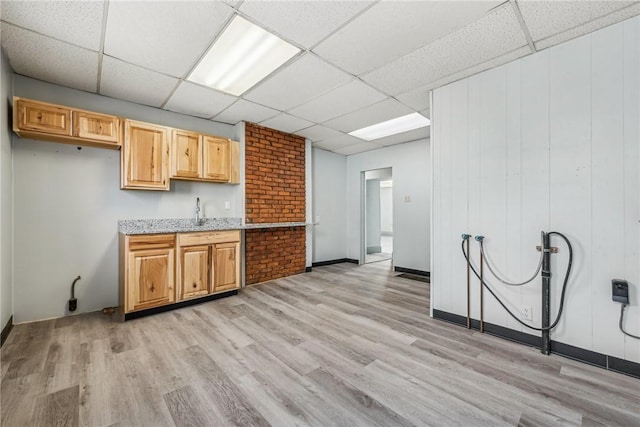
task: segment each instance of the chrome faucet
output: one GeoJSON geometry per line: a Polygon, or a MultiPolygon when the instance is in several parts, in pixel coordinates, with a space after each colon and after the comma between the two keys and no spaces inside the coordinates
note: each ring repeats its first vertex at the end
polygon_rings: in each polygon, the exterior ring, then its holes
{"type": "Polygon", "coordinates": [[[195,225],[201,225],[202,219],[201,221],[200,214],[200,201],[199,196],[196,200],[195,219],[195,225]]]}

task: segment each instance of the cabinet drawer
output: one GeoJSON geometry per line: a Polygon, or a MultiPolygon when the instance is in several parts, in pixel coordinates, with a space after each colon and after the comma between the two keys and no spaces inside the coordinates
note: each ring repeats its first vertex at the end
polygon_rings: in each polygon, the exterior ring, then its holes
{"type": "Polygon", "coordinates": [[[148,235],[134,235],[128,237],[128,246],[130,251],[151,249],[170,248],[175,247],[175,234],[150,234],[148,235]]]}
{"type": "Polygon", "coordinates": [[[180,246],[203,245],[213,244],[217,243],[236,242],[240,241],[240,230],[227,230],[223,231],[200,232],[192,233],[178,233],[178,242],[180,246]]]}
{"type": "Polygon", "coordinates": [[[71,136],[72,131],[71,126],[71,109],[50,105],[45,103],[33,102],[20,99],[17,102],[17,122],[14,122],[14,130],[19,132],[20,130],[41,132],[49,134],[71,136]]]}

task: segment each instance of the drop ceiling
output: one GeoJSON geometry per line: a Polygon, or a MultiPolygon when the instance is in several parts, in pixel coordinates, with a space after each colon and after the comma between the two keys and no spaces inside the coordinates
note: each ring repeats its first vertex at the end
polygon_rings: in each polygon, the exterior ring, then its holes
{"type": "Polygon", "coordinates": [[[0,10],[2,47],[16,73],[64,86],[233,125],[244,120],[307,137],[315,147],[347,155],[429,137],[428,127],[368,142],[346,134],[353,130],[417,111],[429,118],[429,90],[640,14],[640,1],[541,1],[537,0],[485,1],[238,1],[26,1],[2,0],[0,10]],[[241,96],[234,96],[186,81],[186,77],[235,15],[240,15],[301,49],[300,53],[241,96]]]}

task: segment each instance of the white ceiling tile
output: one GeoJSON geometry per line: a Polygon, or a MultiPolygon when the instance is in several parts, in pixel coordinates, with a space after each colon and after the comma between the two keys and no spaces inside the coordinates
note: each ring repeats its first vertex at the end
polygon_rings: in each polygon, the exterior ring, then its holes
{"type": "Polygon", "coordinates": [[[298,134],[307,138],[314,142],[317,142],[325,140],[329,138],[336,137],[343,134],[336,130],[319,125],[315,125],[297,132],[298,134]]]}
{"type": "Polygon", "coordinates": [[[16,1],[12,0],[0,2],[1,7],[0,12],[3,21],[9,22],[21,27],[32,30],[51,37],[96,51],[98,51],[100,47],[104,9],[104,1],[16,1]]]}
{"type": "Polygon", "coordinates": [[[430,89],[423,87],[411,90],[396,96],[399,101],[417,111],[419,111],[430,108],[429,107],[430,102],[429,97],[429,93],[430,89]]]}
{"type": "Polygon", "coordinates": [[[313,144],[313,147],[321,148],[327,150],[332,151],[339,148],[343,148],[363,143],[364,141],[360,139],[347,134],[341,134],[341,135],[327,139],[323,141],[313,144]]]}
{"type": "Polygon", "coordinates": [[[240,6],[239,10],[260,23],[266,28],[304,47],[309,48],[328,35],[348,20],[370,5],[374,1],[246,1],[240,6]]]}
{"type": "Polygon", "coordinates": [[[198,117],[209,118],[219,113],[238,99],[233,96],[216,91],[212,89],[197,85],[189,82],[183,81],[163,108],[168,110],[198,117]]]}
{"type": "Polygon", "coordinates": [[[568,30],[585,23],[638,2],[628,1],[543,1],[538,0],[534,1],[525,1],[519,0],[518,4],[526,25],[534,41],[536,41],[568,30]]]}
{"type": "Polygon", "coordinates": [[[640,2],[633,5],[613,12],[609,14],[588,22],[561,33],[553,35],[544,39],[535,42],[535,45],[538,50],[541,50],[578,37],[598,30],[607,26],[612,25],[640,14],[640,2]]]}
{"type": "Polygon", "coordinates": [[[322,122],[365,107],[371,104],[379,102],[386,98],[386,95],[372,88],[359,80],[355,79],[345,84],[332,90],[308,102],[289,111],[291,114],[316,122],[322,122]]]}
{"type": "Polygon", "coordinates": [[[290,115],[283,112],[282,114],[267,120],[260,122],[260,125],[272,128],[278,130],[289,133],[294,133],[299,130],[309,127],[313,125],[313,123],[290,115]]]}
{"type": "Polygon", "coordinates": [[[330,120],[321,124],[345,132],[350,132],[354,130],[395,118],[412,113],[413,110],[393,99],[388,99],[365,108],[335,119],[330,120]]]}
{"type": "Polygon", "coordinates": [[[150,71],[146,69],[129,64],[107,56],[104,56],[103,60],[100,93],[104,95],[141,104],[159,107],[163,104],[169,95],[177,85],[178,79],[150,71]]]}
{"type": "Polygon", "coordinates": [[[458,71],[495,58],[517,49],[528,44],[510,4],[505,4],[480,19],[441,38],[436,41],[366,75],[361,77],[373,86],[386,93],[397,95],[439,79],[458,71]]]}
{"type": "Polygon", "coordinates": [[[392,61],[447,34],[460,27],[480,17],[489,10],[502,2],[500,1],[417,1],[401,2],[392,0],[380,2],[368,10],[313,49],[319,55],[351,73],[358,75],[376,68],[392,61]]]}
{"type": "Polygon", "coordinates": [[[233,13],[233,9],[222,2],[184,1],[144,1],[140,2],[126,1],[111,1],[109,7],[104,50],[106,54],[159,72],[179,77],[184,76],[209,46],[214,37],[233,13]]]}
{"type": "Polygon", "coordinates": [[[313,54],[308,54],[301,57],[281,71],[277,71],[273,76],[248,93],[244,98],[280,110],[288,110],[305,102],[351,79],[351,76],[326,63],[313,54]]]}
{"type": "Polygon", "coordinates": [[[387,146],[399,144],[414,141],[416,140],[429,138],[430,134],[430,126],[421,128],[386,137],[374,140],[373,142],[381,146],[387,146]]]}
{"type": "Polygon", "coordinates": [[[240,100],[216,116],[214,119],[216,121],[233,124],[243,121],[257,123],[273,117],[279,114],[279,111],[241,99],[240,100]]]}
{"type": "Polygon", "coordinates": [[[350,146],[344,148],[340,148],[331,150],[339,154],[345,155],[346,156],[360,153],[377,149],[382,147],[372,142],[365,142],[350,146]]]}
{"type": "Polygon", "coordinates": [[[97,89],[98,63],[99,54],[95,52],[46,37],[14,26],[3,22],[1,26],[1,35],[2,47],[6,53],[12,68],[16,73],[53,83],[95,93],[97,89]]]}
{"type": "Polygon", "coordinates": [[[528,46],[524,46],[520,48],[498,57],[448,75],[438,80],[432,82],[425,86],[426,89],[432,90],[450,83],[473,75],[505,64],[532,53],[528,46]]]}

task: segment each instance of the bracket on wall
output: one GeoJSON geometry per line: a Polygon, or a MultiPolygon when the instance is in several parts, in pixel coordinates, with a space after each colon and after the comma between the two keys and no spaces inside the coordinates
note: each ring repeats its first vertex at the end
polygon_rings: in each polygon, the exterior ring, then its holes
{"type": "MultiPolygon", "coordinates": [[[[550,250],[551,253],[558,253],[558,247],[551,247],[550,250]]],[[[541,252],[542,251],[542,247],[540,246],[536,246],[536,250],[537,252],[541,252]]]]}

